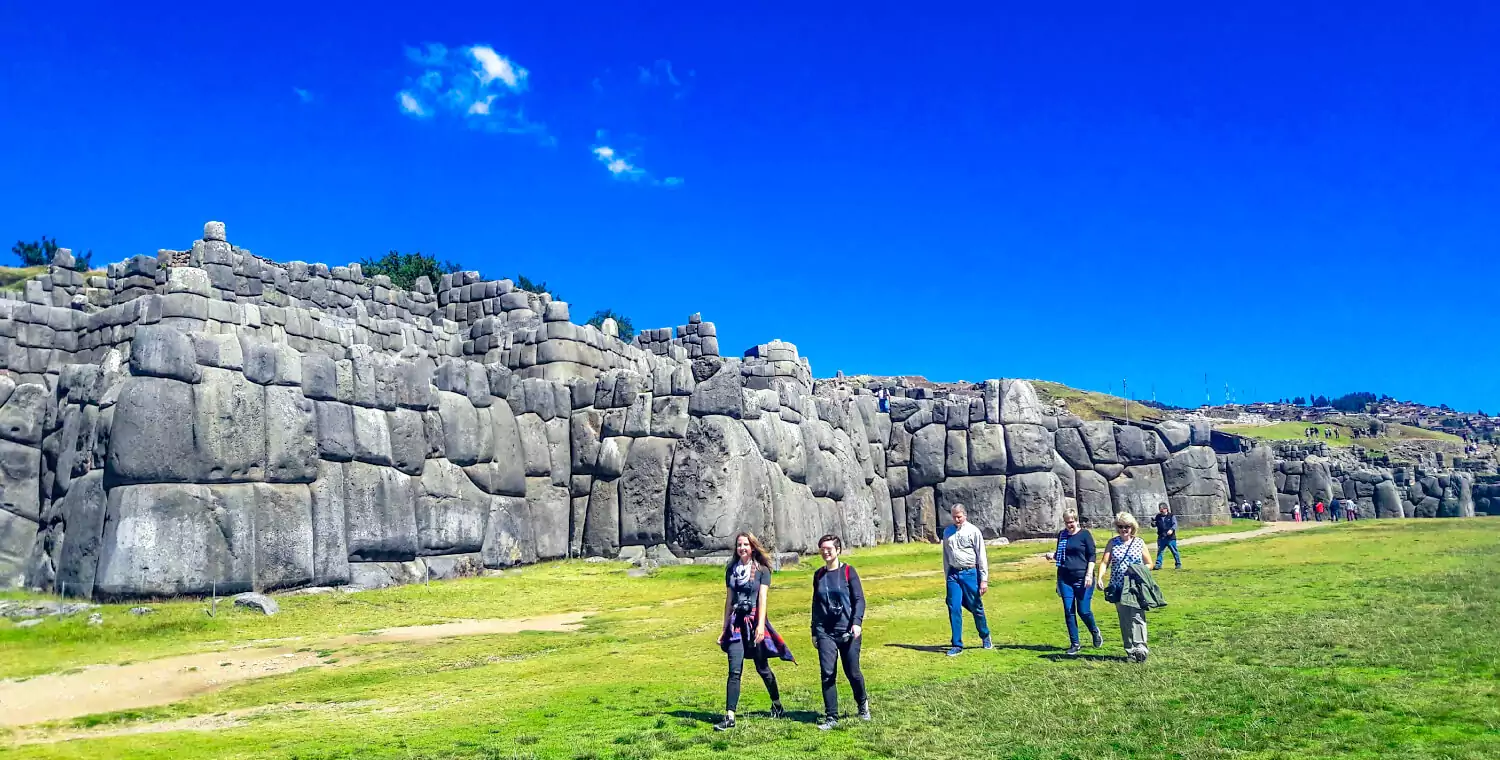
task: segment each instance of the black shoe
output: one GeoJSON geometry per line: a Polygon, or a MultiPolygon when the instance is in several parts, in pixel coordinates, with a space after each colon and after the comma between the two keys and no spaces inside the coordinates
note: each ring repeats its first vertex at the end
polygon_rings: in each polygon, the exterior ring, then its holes
{"type": "Polygon", "coordinates": [[[1092,647],[1097,648],[1102,647],[1104,642],[1101,632],[1096,630],[1091,632],[1092,638],[1092,647]]]}
{"type": "Polygon", "coordinates": [[[817,729],[823,731],[831,730],[837,727],[838,723],[837,719],[832,716],[826,716],[823,720],[817,724],[817,729]]]}
{"type": "Polygon", "coordinates": [[[713,726],[715,731],[725,731],[733,729],[735,726],[735,720],[730,717],[725,717],[723,720],[713,726]]]}
{"type": "Polygon", "coordinates": [[[1066,651],[1066,656],[1075,656],[1079,654],[1081,650],[1081,646],[1077,643],[1073,643],[1066,651]]]}
{"type": "Polygon", "coordinates": [[[858,714],[860,719],[866,721],[872,720],[868,699],[860,705],[858,714]]]}
{"type": "Polygon", "coordinates": [[[771,707],[770,712],[770,717],[774,719],[779,719],[785,717],[785,711],[782,705],[778,702],[774,702],[771,707]]]}

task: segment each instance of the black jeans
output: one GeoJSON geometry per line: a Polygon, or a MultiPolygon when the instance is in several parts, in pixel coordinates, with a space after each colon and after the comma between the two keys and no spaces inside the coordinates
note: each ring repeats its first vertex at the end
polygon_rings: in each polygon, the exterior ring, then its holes
{"type": "Polygon", "coordinates": [[[864,679],[859,663],[860,650],[862,637],[853,637],[847,642],[841,642],[836,634],[814,629],[813,640],[818,651],[825,716],[837,717],[837,666],[841,660],[857,706],[863,705],[867,698],[864,679]]]}
{"type": "Polygon", "coordinates": [[[728,644],[728,658],[729,668],[726,687],[726,709],[730,712],[737,711],[741,687],[741,679],[745,656],[746,641],[750,642],[755,668],[765,685],[773,703],[780,701],[777,682],[767,657],[761,647],[754,645],[752,633],[728,644]]]}

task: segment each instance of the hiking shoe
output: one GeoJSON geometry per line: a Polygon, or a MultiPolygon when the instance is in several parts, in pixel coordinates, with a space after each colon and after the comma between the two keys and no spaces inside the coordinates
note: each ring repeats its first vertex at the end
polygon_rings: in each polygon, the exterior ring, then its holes
{"type": "Polygon", "coordinates": [[[770,711],[770,717],[774,719],[779,719],[785,717],[785,711],[782,705],[778,702],[773,702],[770,711]]]}
{"type": "Polygon", "coordinates": [[[837,719],[832,716],[826,716],[823,720],[817,724],[817,729],[823,731],[831,730],[837,727],[838,723],[837,719]]]}
{"type": "Polygon", "coordinates": [[[868,721],[872,720],[868,699],[860,705],[858,715],[861,720],[868,721]]]}
{"type": "Polygon", "coordinates": [[[1066,656],[1076,656],[1081,652],[1081,646],[1077,643],[1073,643],[1066,651],[1066,656]]]}
{"type": "Polygon", "coordinates": [[[991,650],[995,648],[992,641],[989,637],[985,637],[982,642],[982,648],[986,650],[991,650]]]}
{"type": "Polygon", "coordinates": [[[1097,648],[1102,647],[1104,642],[1101,632],[1097,630],[1091,632],[1092,638],[1092,647],[1097,648]]]}
{"type": "Polygon", "coordinates": [[[952,646],[947,652],[947,656],[952,657],[957,656],[963,652],[963,647],[959,646],[952,646]]]}
{"type": "Polygon", "coordinates": [[[735,726],[735,720],[730,717],[725,717],[723,720],[713,726],[714,731],[727,731],[733,729],[735,726]]]}

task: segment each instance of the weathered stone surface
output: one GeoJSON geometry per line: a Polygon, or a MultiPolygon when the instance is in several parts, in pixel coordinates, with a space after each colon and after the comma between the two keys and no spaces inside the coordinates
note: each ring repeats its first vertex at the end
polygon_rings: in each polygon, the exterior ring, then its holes
{"type": "Polygon", "coordinates": [[[710,377],[697,383],[690,398],[688,409],[691,414],[697,416],[725,416],[737,419],[743,415],[743,379],[738,361],[725,361],[721,367],[710,377]]]}
{"type": "MultiPolygon", "coordinates": [[[[940,425],[928,425],[919,429],[913,436],[908,473],[910,484],[913,488],[934,485],[945,478],[946,429],[940,425]]],[[[814,447],[809,447],[810,454],[814,447]]]]}
{"type": "Polygon", "coordinates": [[[1230,524],[1227,486],[1219,474],[1217,459],[1212,449],[1202,446],[1190,446],[1172,455],[1161,467],[1172,510],[1184,527],[1230,524]]]}
{"type": "Polygon", "coordinates": [[[637,439],[631,444],[619,484],[619,539],[621,545],[653,545],[666,543],[667,493],[674,452],[673,442],[663,438],[647,437],[637,439]]]}
{"type": "Polygon", "coordinates": [[[582,538],[582,552],[588,556],[615,557],[620,551],[620,511],[618,486],[620,481],[594,478],[589,496],[582,538]]]}
{"type": "Polygon", "coordinates": [[[443,423],[444,447],[448,459],[462,467],[491,459],[493,444],[493,432],[487,429],[482,431],[478,412],[465,396],[446,391],[435,392],[438,414],[443,423]]]}
{"type": "Polygon", "coordinates": [[[1076,498],[1081,522],[1088,528],[1106,528],[1113,525],[1114,510],[1108,482],[1103,474],[1091,470],[1077,470],[1076,475],[1076,498]]]}
{"type": "Polygon", "coordinates": [[[936,486],[936,514],[940,524],[951,524],[951,518],[944,520],[942,515],[948,515],[955,505],[964,505],[967,519],[980,529],[986,538],[994,538],[1003,534],[1006,520],[1006,477],[1002,475],[984,475],[949,478],[936,486]]]}
{"type": "Polygon", "coordinates": [[[906,498],[908,539],[912,541],[936,542],[939,537],[939,521],[937,513],[935,489],[931,485],[914,489],[906,498]]]}
{"type": "Polygon", "coordinates": [[[375,408],[356,406],[352,408],[354,428],[354,460],[384,466],[393,466],[392,447],[389,423],[385,412],[375,408]]]}
{"type": "Polygon", "coordinates": [[[1022,380],[1000,380],[1000,421],[1006,425],[1017,423],[1042,425],[1043,420],[1043,408],[1038,399],[1034,389],[1029,382],[1022,380]]]}
{"type": "Polygon", "coordinates": [[[265,388],[250,382],[240,373],[216,368],[202,368],[202,382],[193,386],[194,435],[199,455],[207,469],[205,482],[250,482],[263,480],[266,468],[266,443],[265,388]]]}
{"type": "Polygon", "coordinates": [[[271,482],[286,483],[310,483],[316,478],[318,466],[317,428],[313,402],[304,397],[299,387],[271,386],[264,389],[266,408],[266,454],[267,462],[266,479],[271,482]]]}
{"type": "Polygon", "coordinates": [[[1085,421],[1081,431],[1088,453],[1090,461],[1096,465],[1101,464],[1114,464],[1121,463],[1117,450],[1114,429],[1114,424],[1106,421],[1085,421]]]}
{"type": "Polygon", "coordinates": [[[731,549],[734,534],[744,529],[762,535],[771,524],[771,490],[765,462],[742,424],[729,416],[713,415],[691,419],[685,438],[677,444],[668,489],[667,524],[668,544],[679,554],[731,549]]]}
{"type": "Polygon", "coordinates": [[[27,561],[33,547],[38,528],[37,523],[7,511],[0,510],[0,588],[11,588],[20,587],[24,582],[27,561]]]}
{"type": "Polygon", "coordinates": [[[1383,481],[1376,484],[1373,499],[1376,512],[1375,516],[1379,518],[1405,518],[1405,514],[1400,496],[1394,482],[1390,481],[1383,481]]]}
{"type": "Polygon", "coordinates": [[[420,487],[415,506],[415,523],[418,555],[439,555],[478,552],[483,548],[485,524],[491,508],[491,496],[473,483],[464,470],[446,459],[426,460],[421,471],[420,487]]]}
{"type": "MultiPolygon", "coordinates": [[[[74,480],[68,492],[57,504],[57,512],[65,529],[57,555],[55,580],[60,591],[65,589],[68,595],[87,598],[92,596],[98,564],[107,505],[107,495],[103,486],[103,470],[93,470],[74,480]]],[[[0,586],[4,586],[5,544],[5,515],[0,513],[0,586]]]]}
{"type": "Polygon", "coordinates": [[[817,539],[824,535],[827,527],[821,507],[808,486],[783,477],[777,477],[773,467],[771,481],[772,487],[776,550],[809,553],[815,551],[817,539]]]}
{"type": "Polygon", "coordinates": [[[1005,474],[1008,466],[1008,455],[1005,444],[1004,429],[1002,425],[985,422],[974,422],[967,433],[968,451],[968,470],[973,475],[994,475],[1005,474]]]}
{"type": "Polygon", "coordinates": [[[1084,443],[1081,428],[1060,427],[1054,436],[1055,449],[1074,470],[1091,469],[1093,464],[1084,443]]]}
{"type": "Polygon", "coordinates": [[[1009,472],[1013,474],[1029,472],[1038,472],[1050,470],[1053,463],[1053,434],[1040,424],[1018,424],[1005,424],[1005,434],[1006,446],[1010,459],[1009,472]]]}
{"type": "Polygon", "coordinates": [[[0,509],[24,517],[34,523],[41,519],[40,485],[42,455],[38,448],[0,439],[0,509]]]}
{"type": "Polygon", "coordinates": [[[193,384],[157,377],[132,377],[123,384],[116,402],[110,432],[111,440],[106,462],[106,471],[113,484],[205,482],[209,467],[196,442],[193,384]]]}
{"type": "Polygon", "coordinates": [[[1156,431],[1169,451],[1174,452],[1181,451],[1191,444],[1192,432],[1190,426],[1186,423],[1174,420],[1169,420],[1159,424],[1156,431]]]}
{"type": "Polygon", "coordinates": [[[346,489],[345,464],[321,460],[318,464],[317,478],[309,487],[311,503],[312,529],[312,584],[324,586],[343,585],[350,581],[349,553],[346,537],[346,489]]]}
{"type": "Polygon", "coordinates": [[[550,478],[528,477],[526,501],[530,510],[530,519],[536,547],[537,559],[542,560],[566,557],[569,545],[569,525],[571,513],[571,500],[567,488],[555,485],[550,478]]]}
{"type": "Polygon", "coordinates": [[[234,595],[232,602],[234,606],[243,607],[260,613],[267,616],[278,614],[280,610],[279,605],[274,599],[263,594],[251,592],[234,595]]]}
{"type": "Polygon", "coordinates": [[[1121,462],[1128,465],[1137,465],[1163,462],[1167,455],[1167,447],[1160,437],[1153,432],[1145,429],[1127,425],[1116,425],[1115,430],[1116,448],[1121,462]]]}
{"type": "Polygon", "coordinates": [[[1253,504],[1258,501],[1262,504],[1261,519],[1271,521],[1279,519],[1280,509],[1277,496],[1278,490],[1274,481],[1275,463],[1270,447],[1262,446],[1240,454],[1232,454],[1227,457],[1226,464],[1231,497],[1237,501],[1247,501],[1253,504]]]}
{"type": "MultiPolygon", "coordinates": [[[[425,437],[423,417],[421,413],[408,408],[399,408],[385,413],[387,417],[389,432],[391,459],[393,466],[400,471],[409,475],[422,475],[428,449],[425,437]]],[[[478,551],[477,546],[471,551],[478,551]]]]}
{"type": "Polygon", "coordinates": [[[187,484],[146,484],[114,487],[108,491],[108,509],[95,588],[96,598],[113,598],[150,596],[167,597],[185,594],[234,593],[251,590],[248,562],[236,560],[237,555],[248,556],[252,549],[248,544],[249,530],[242,516],[232,516],[216,503],[208,486],[187,484]]]}
{"type": "Polygon", "coordinates": [[[200,379],[201,370],[197,362],[197,353],[189,334],[161,325],[144,325],[137,328],[131,347],[130,366],[132,375],[159,377],[194,383],[200,379]]]}
{"type": "Polygon", "coordinates": [[[529,504],[525,497],[497,496],[492,499],[491,510],[487,521],[482,553],[485,566],[491,568],[502,568],[537,562],[538,555],[529,504]]]}
{"type": "Polygon", "coordinates": [[[1332,497],[1332,481],[1327,461],[1317,458],[1310,458],[1303,461],[1303,469],[1297,491],[1303,504],[1312,505],[1318,502],[1328,503],[1332,497]]]}
{"type": "Polygon", "coordinates": [[[1055,535],[1062,526],[1063,496],[1061,485],[1055,474],[1050,472],[1024,473],[1008,477],[1005,482],[1006,521],[1003,532],[1005,537],[1013,539],[1055,535]]]}
{"type": "Polygon", "coordinates": [[[347,464],[345,505],[348,548],[350,561],[409,561],[417,555],[415,498],[410,477],[391,468],[357,461],[347,464]]]}
{"type": "Polygon", "coordinates": [[[1109,486],[1113,507],[1116,512],[1129,512],[1143,522],[1148,522],[1151,516],[1157,514],[1159,505],[1169,502],[1160,465],[1143,465],[1127,466],[1120,476],[1110,481],[1109,486]]]}
{"type": "Polygon", "coordinates": [[[53,397],[45,386],[35,383],[23,383],[16,386],[0,410],[0,439],[35,445],[41,441],[47,407],[53,397]]]}
{"type": "Polygon", "coordinates": [[[967,430],[957,429],[948,429],[946,433],[945,456],[944,470],[947,477],[966,476],[969,472],[969,447],[967,430]]]}

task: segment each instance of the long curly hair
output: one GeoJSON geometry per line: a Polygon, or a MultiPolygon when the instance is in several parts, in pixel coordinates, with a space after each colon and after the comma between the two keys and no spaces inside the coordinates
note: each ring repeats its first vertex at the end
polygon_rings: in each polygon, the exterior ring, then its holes
{"type": "Polygon", "coordinates": [[[773,569],[769,554],[753,533],[747,532],[741,532],[735,535],[734,545],[736,561],[738,557],[738,548],[739,539],[743,537],[748,540],[752,560],[768,570],[773,569]]]}

